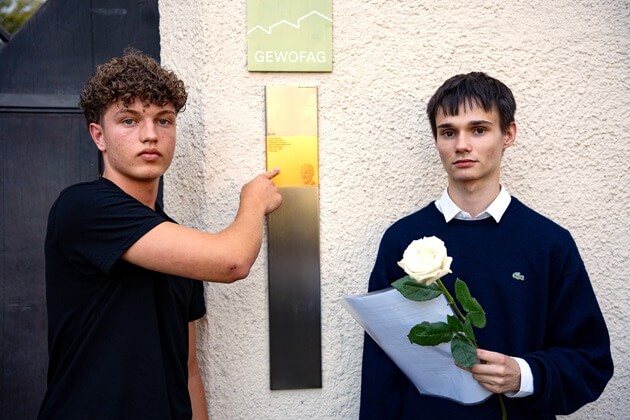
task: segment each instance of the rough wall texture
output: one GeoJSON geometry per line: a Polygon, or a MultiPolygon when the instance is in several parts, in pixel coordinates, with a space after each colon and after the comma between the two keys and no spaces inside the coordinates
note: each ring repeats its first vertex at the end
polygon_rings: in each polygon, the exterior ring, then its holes
{"type": "Polygon", "coordinates": [[[610,329],[616,374],[599,400],[567,418],[576,419],[619,419],[630,414],[628,366],[628,290],[624,283],[630,270],[628,211],[630,193],[628,169],[630,130],[630,1],[511,1],[344,0],[334,2],[334,71],[329,74],[248,73],[246,66],[246,3],[223,0],[188,2],[161,0],[162,61],[186,80],[190,93],[189,105],[179,120],[178,153],[166,181],[166,206],[182,223],[216,232],[229,223],[235,214],[240,186],[264,168],[264,85],[269,84],[298,84],[319,86],[321,259],[323,389],[270,392],[265,245],[249,279],[230,285],[206,284],[208,314],[199,324],[199,353],[212,419],[352,419],[358,417],[362,331],[340,305],[342,295],[364,292],[380,238],[389,223],[434,199],[446,184],[424,112],[427,100],[441,82],[455,73],[482,70],[500,79],[512,88],[517,100],[518,143],[505,153],[503,182],[512,194],[571,230],[582,253],[610,329]]]}

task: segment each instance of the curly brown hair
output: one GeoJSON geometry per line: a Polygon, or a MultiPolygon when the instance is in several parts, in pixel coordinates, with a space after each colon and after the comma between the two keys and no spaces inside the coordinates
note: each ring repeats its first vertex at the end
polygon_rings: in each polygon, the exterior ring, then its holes
{"type": "Polygon", "coordinates": [[[136,50],[126,50],[123,56],[113,58],[108,62],[98,66],[80,93],[79,104],[84,113],[88,125],[93,122],[99,123],[108,106],[120,100],[124,106],[128,106],[138,99],[146,106],[152,104],[163,106],[169,103],[173,104],[177,113],[184,108],[187,98],[187,93],[183,82],[178,78],[174,72],[164,69],[152,58],[136,50]]]}

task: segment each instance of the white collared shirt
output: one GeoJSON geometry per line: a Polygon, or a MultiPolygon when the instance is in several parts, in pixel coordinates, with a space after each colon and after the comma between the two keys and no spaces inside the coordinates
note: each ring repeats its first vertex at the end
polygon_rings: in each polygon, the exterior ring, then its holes
{"type": "MultiPolygon", "coordinates": [[[[511,197],[506,188],[505,189],[502,185],[499,194],[485,210],[475,217],[472,216],[458,207],[449,196],[447,188],[445,188],[440,198],[435,201],[436,207],[443,215],[447,223],[454,219],[461,220],[468,220],[468,221],[485,219],[491,217],[498,223],[500,222],[511,201],[511,197]]],[[[533,374],[530,367],[524,359],[516,357],[511,357],[518,363],[521,373],[521,384],[519,392],[506,393],[506,397],[515,398],[525,397],[534,394],[533,374]]]]}
{"type": "Polygon", "coordinates": [[[502,186],[501,187],[499,194],[486,209],[486,210],[475,217],[464,211],[455,204],[448,194],[447,188],[445,188],[440,198],[435,201],[435,204],[438,209],[444,216],[447,223],[453,219],[464,220],[481,220],[492,216],[498,224],[507,209],[511,201],[511,197],[507,189],[502,186]]]}

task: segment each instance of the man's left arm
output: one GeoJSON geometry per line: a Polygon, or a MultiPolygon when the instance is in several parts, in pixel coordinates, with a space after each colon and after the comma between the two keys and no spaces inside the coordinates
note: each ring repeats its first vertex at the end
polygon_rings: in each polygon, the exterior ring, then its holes
{"type": "Polygon", "coordinates": [[[563,249],[567,254],[564,259],[556,255],[552,260],[560,267],[560,274],[551,277],[557,279],[552,285],[546,303],[546,328],[538,349],[520,355],[529,372],[521,372],[522,367],[515,358],[503,354],[478,350],[479,359],[485,361],[474,366],[470,370],[484,387],[494,392],[510,393],[517,391],[522,398],[521,402],[534,411],[564,415],[572,413],[584,405],[597,399],[602,393],[614,370],[610,349],[610,341],[606,324],[598,304],[591,284],[574,242],[568,241],[563,249]],[[521,393],[527,375],[534,382],[529,384],[534,393],[521,393]]]}
{"type": "Polygon", "coordinates": [[[192,415],[192,420],[208,420],[208,415],[205,395],[205,391],[198,364],[196,354],[196,333],[194,321],[190,321],[189,324],[189,343],[188,366],[188,388],[190,396],[193,416],[192,415]]]}

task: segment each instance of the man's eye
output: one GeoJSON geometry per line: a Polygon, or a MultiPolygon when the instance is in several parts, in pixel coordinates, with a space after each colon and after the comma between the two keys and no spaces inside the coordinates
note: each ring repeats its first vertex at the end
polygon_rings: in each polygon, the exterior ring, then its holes
{"type": "Polygon", "coordinates": [[[474,133],[477,134],[483,134],[488,130],[484,127],[477,127],[474,129],[474,133]]]}
{"type": "Polygon", "coordinates": [[[167,126],[171,124],[171,121],[167,119],[159,119],[158,122],[159,125],[162,126],[167,126]]]}
{"type": "Polygon", "coordinates": [[[124,119],[120,122],[124,125],[132,125],[134,123],[133,119],[129,118],[125,118],[127,119],[124,119]]]}
{"type": "Polygon", "coordinates": [[[445,137],[452,137],[454,136],[454,132],[450,130],[442,132],[442,136],[445,137]]]}

